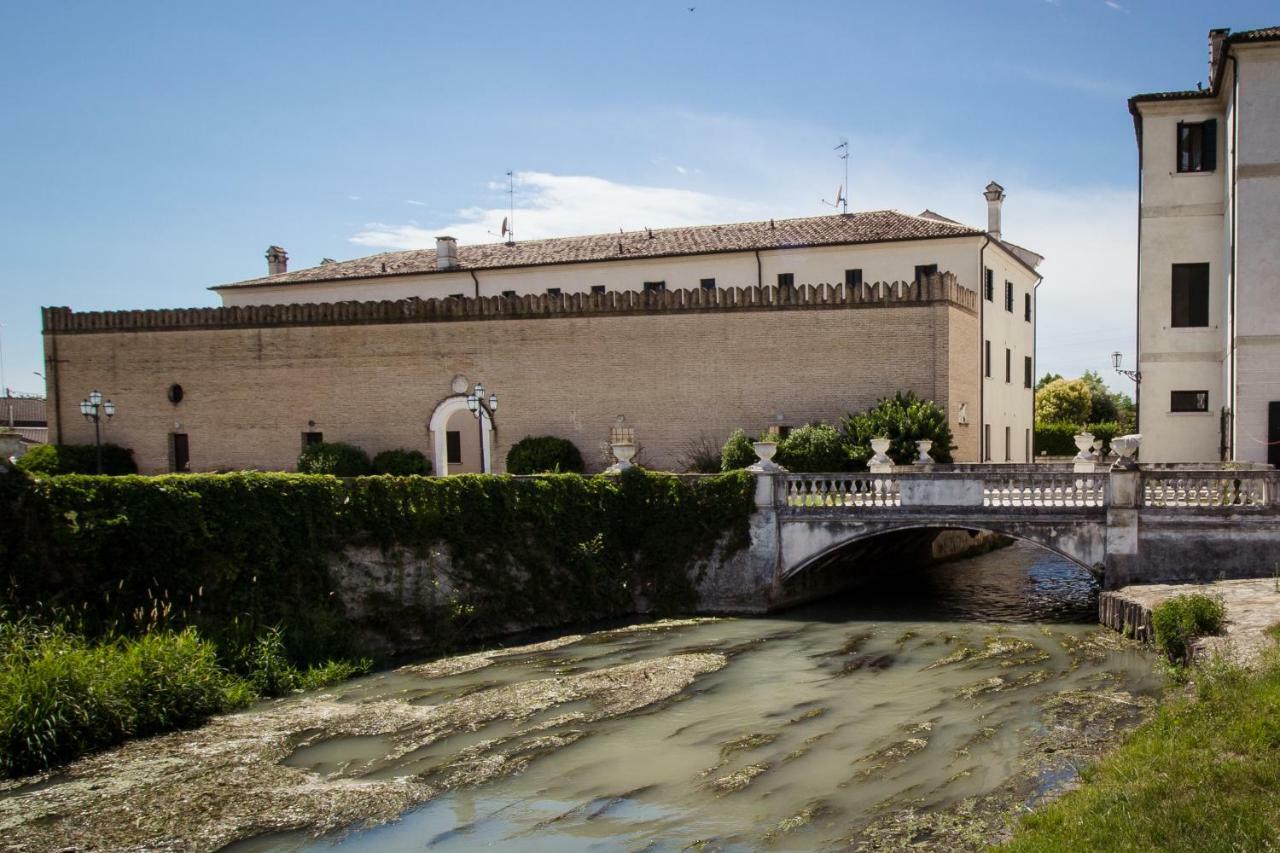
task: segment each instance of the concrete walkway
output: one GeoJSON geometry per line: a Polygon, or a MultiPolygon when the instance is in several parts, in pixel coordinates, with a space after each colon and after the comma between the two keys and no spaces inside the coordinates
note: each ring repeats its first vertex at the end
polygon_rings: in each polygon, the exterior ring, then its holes
{"type": "Polygon", "coordinates": [[[1263,651],[1275,643],[1266,630],[1280,622],[1280,586],[1275,578],[1225,580],[1200,584],[1163,584],[1135,585],[1104,593],[1099,598],[1099,616],[1102,623],[1117,630],[1124,630],[1127,624],[1139,639],[1151,640],[1151,610],[1162,601],[1179,594],[1200,593],[1222,598],[1226,613],[1226,623],[1223,635],[1202,638],[1193,645],[1193,657],[1203,660],[1217,653],[1244,665],[1256,665],[1263,651]]]}

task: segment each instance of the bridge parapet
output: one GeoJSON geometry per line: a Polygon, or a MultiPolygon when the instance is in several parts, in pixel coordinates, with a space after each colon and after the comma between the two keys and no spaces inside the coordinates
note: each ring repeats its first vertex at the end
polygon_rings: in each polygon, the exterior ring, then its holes
{"type": "Polygon", "coordinates": [[[1188,470],[1142,470],[1141,506],[1150,508],[1241,511],[1274,509],[1280,506],[1280,472],[1272,470],[1234,470],[1217,468],[1194,471],[1188,470]]]}
{"type": "Polygon", "coordinates": [[[994,508],[1037,507],[1058,509],[1106,507],[1107,501],[1107,476],[1103,474],[1080,474],[1062,470],[1011,470],[994,465],[980,471],[969,465],[965,471],[907,469],[889,474],[780,474],[775,491],[775,506],[790,512],[846,510],[934,507],[981,507],[994,508]]]}

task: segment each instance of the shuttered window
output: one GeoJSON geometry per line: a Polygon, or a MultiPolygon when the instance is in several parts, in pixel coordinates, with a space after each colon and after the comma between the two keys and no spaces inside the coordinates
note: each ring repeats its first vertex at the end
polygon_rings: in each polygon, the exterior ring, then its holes
{"type": "Polygon", "coordinates": [[[1177,126],[1177,171],[1181,173],[1211,172],[1216,170],[1216,129],[1217,123],[1214,118],[1201,122],[1179,122],[1177,126]]]}

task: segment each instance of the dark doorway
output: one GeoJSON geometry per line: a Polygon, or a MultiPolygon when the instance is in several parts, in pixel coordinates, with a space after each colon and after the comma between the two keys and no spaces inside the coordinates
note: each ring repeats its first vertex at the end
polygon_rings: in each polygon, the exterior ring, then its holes
{"type": "Polygon", "coordinates": [[[1268,432],[1268,445],[1267,460],[1269,464],[1280,467],[1280,401],[1273,401],[1269,403],[1268,432]]]}
{"type": "Polygon", "coordinates": [[[170,435],[171,443],[170,453],[171,463],[171,471],[178,473],[188,472],[190,464],[188,435],[184,433],[174,433],[170,435]]]}

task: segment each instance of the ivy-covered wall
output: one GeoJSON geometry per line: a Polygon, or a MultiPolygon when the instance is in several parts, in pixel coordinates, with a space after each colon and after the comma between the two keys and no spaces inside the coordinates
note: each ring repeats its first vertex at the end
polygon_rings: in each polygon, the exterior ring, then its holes
{"type": "Polygon", "coordinates": [[[626,615],[641,607],[665,614],[694,608],[696,567],[720,545],[726,553],[746,546],[754,480],[744,472],[695,479],[636,471],[617,477],[367,477],[344,481],[325,476],[253,473],[146,477],[67,476],[31,479],[13,471],[0,476],[0,560],[6,568],[0,601],[8,610],[71,613],[90,633],[153,623],[157,611],[178,625],[194,624],[214,633],[252,636],[265,625],[284,624],[292,655],[302,661],[346,654],[358,635],[386,650],[407,651],[407,642],[442,649],[507,630],[626,615]],[[412,574],[416,591],[409,596],[389,592],[388,566],[412,574]],[[358,577],[373,561],[382,576],[358,577]]]}

